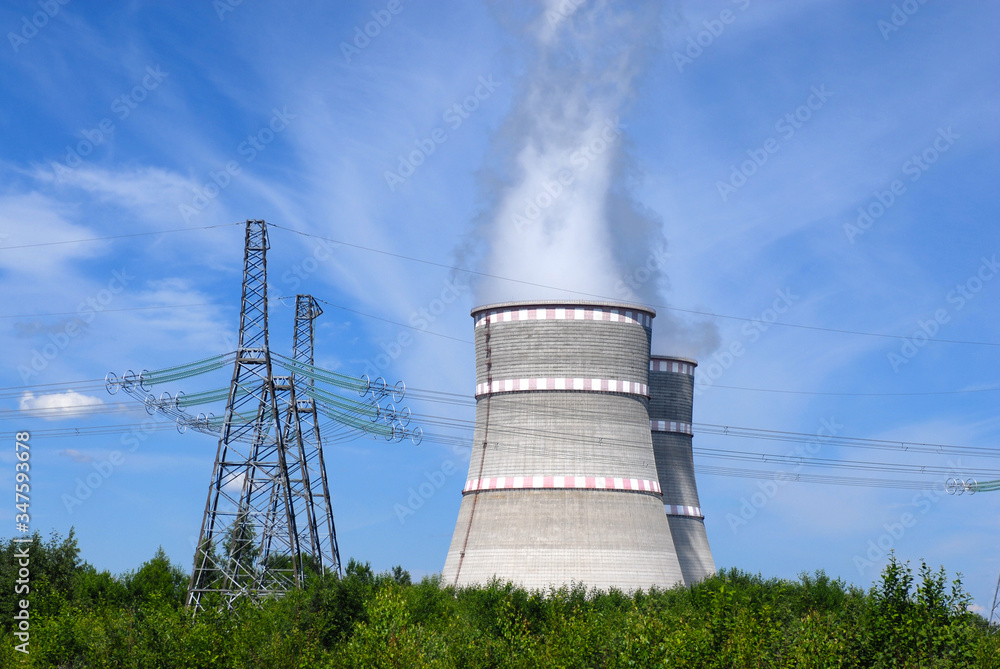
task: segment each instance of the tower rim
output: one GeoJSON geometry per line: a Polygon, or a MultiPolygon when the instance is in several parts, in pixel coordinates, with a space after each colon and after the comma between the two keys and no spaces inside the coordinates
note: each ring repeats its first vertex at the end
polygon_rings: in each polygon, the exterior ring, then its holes
{"type": "Polygon", "coordinates": [[[629,310],[647,314],[655,318],[657,312],[653,308],[634,303],[610,301],[584,300],[527,300],[525,301],[512,301],[492,303],[474,307],[470,312],[470,316],[475,318],[479,315],[487,312],[515,308],[541,308],[581,308],[596,307],[629,310]]]}
{"type": "Polygon", "coordinates": [[[687,363],[697,367],[699,363],[696,359],[685,357],[660,354],[650,354],[650,361],[673,361],[687,363]]]}

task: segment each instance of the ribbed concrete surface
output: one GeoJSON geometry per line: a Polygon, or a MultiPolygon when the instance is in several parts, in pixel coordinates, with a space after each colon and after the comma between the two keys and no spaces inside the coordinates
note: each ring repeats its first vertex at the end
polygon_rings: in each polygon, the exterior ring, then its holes
{"type": "MultiPolygon", "coordinates": [[[[541,377],[576,377],[610,379],[647,382],[648,361],[638,360],[635,351],[649,347],[649,334],[645,328],[633,323],[565,320],[561,321],[530,321],[492,324],[490,328],[493,335],[491,339],[492,379],[496,380],[541,377]]],[[[477,383],[486,382],[485,327],[478,327],[476,333],[477,383]]]]}
{"type": "MultiPolygon", "coordinates": [[[[651,419],[680,421],[688,423],[692,423],[694,377],[687,374],[669,372],[649,371],[650,392],[649,411],[651,419]]],[[[658,360],[675,360],[659,356],[653,356],[658,360]]],[[[677,359],[692,363],[685,359],[677,359]]]]}
{"type": "Polygon", "coordinates": [[[489,442],[485,455],[481,446],[486,425],[485,399],[479,399],[469,478],[528,475],[608,476],[657,480],[657,471],[653,457],[645,402],[641,398],[621,394],[565,391],[542,391],[526,393],[501,393],[491,396],[489,442]],[[482,477],[478,476],[482,460],[482,477]]]}
{"type": "MultiPolygon", "coordinates": [[[[631,492],[561,490],[481,491],[458,585],[485,583],[494,575],[520,584],[530,589],[546,589],[576,582],[606,590],[613,587],[624,590],[647,589],[653,586],[668,587],[680,581],[680,567],[676,560],[665,560],[664,555],[674,555],[659,496],[631,492]]],[[[455,541],[460,541],[468,524],[473,495],[465,495],[458,518],[455,541]]],[[[442,582],[447,585],[454,584],[458,557],[454,542],[444,568],[442,582]]]]}
{"type": "MultiPolygon", "coordinates": [[[[683,579],[659,494],[629,491],[534,489],[530,490],[487,490],[464,495],[442,578],[443,585],[484,584],[496,576],[535,590],[579,581],[590,587],[630,590],[672,586],[683,579]]],[[[647,405],[645,396],[591,391],[539,390],[483,395],[477,401],[477,420],[468,479],[527,476],[603,476],[657,480],[647,405]]],[[[476,327],[477,381],[534,377],[605,378],[647,383],[650,330],[639,323],[592,320],[521,320],[476,327]]],[[[495,307],[475,309],[473,315],[495,307]]],[[[631,309],[627,305],[603,305],[631,309]]]]}
{"type": "MultiPolygon", "coordinates": [[[[694,469],[691,434],[652,431],[652,439],[657,471],[665,505],[671,505],[700,508],[694,469]]],[[[667,515],[676,551],[686,583],[691,585],[716,572],[708,540],[703,518],[679,515],[667,515]]],[[[692,423],[694,377],[688,374],[672,372],[649,371],[650,400],[648,405],[650,420],[676,421],[688,424],[692,423]]]]}
{"type": "Polygon", "coordinates": [[[700,507],[694,470],[692,450],[692,437],[688,435],[659,432],[653,432],[652,437],[655,465],[663,495],[663,504],[700,507]]]}
{"type": "Polygon", "coordinates": [[[684,578],[687,585],[692,585],[715,573],[716,569],[709,544],[703,519],[679,516],[667,516],[675,548],[684,578]]]}

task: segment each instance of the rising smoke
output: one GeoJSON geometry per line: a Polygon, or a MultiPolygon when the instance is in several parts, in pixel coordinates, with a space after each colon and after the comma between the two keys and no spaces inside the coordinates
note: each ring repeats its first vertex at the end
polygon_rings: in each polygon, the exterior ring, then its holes
{"type": "MultiPolygon", "coordinates": [[[[488,274],[519,279],[523,284],[485,277],[476,286],[477,304],[531,299],[606,299],[662,306],[669,255],[661,219],[635,199],[632,193],[639,174],[627,151],[629,141],[626,115],[635,93],[635,83],[651,57],[655,57],[660,28],[660,1],[620,3],[598,0],[537,0],[533,2],[496,2],[495,10],[500,21],[521,39],[518,52],[525,58],[524,72],[516,86],[510,113],[494,138],[493,151],[484,178],[489,202],[463,255],[479,251],[481,270],[488,274]]],[[[719,344],[715,326],[683,323],[660,308],[655,324],[656,346],[669,346],[672,354],[702,355],[719,344]]]]}

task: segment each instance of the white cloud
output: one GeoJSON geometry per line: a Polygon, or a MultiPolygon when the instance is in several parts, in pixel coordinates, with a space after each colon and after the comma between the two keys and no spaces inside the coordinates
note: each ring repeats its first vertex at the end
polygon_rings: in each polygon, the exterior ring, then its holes
{"type": "Polygon", "coordinates": [[[126,208],[152,211],[165,205],[169,205],[171,216],[177,220],[177,204],[190,201],[192,192],[198,184],[173,172],[157,167],[124,168],[116,171],[86,165],[57,175],[45,168],[36,168],[32,175],[38,180],[47,184],[71,186],[82,189],[104,201],[112,202],[126,208]]]}
{"type": "Polygon", "coordinates": [[[150,306],[201,305],[172,309],[142,311],[122,316],[117,327],[128,327],[147,333],[147,337],[141,343],[143,364],[155,364],[147,361],[149,350],[168,350],[172,345],[187,351],[204,351],[207,355],[235,350],[238,334],[235,329],[238,322],[214,305],[210,295],[198,289],[197,282],[186,278],[170,277],[147,281],[144,289],[136,293],[135,300],[141,304],[150,306]]]}
{"type": "Polygon", "coordinates": [[[102,248],[100,243],[43,245],[26,248],[9,248],[94,237],[94,233],[86,228],[72,223],[66,220],[71,208],[38,193],[0,195],[0,230],[4,231],[0,239],[0,270],[50,276],[57,273],[64,262],[74,258],[86,258],[94,255],[102,248]]]}
{"type": "Polygon", "coordinates": [[[75,461],[81,463],[87,463],[93,460],[92,456],[74,449],[65,449],[58,452],[58,454],[70,458],[75,461]]]}
{"type": "Polygon", "coordinates": [[[241,473],[233,477],[227,482],[223,484],[223,489],[225,493],[235,498],[239,498],[241,494],[244,485],[245,475],[241,473]]]}
{"type": "Polygon", "coordinates": [[[63,393],[58,393],[36,396],[30,392],[25,392],[20,399],[19,409],[24,412],[32,412],[47,420],[59,420],[73,417],[80,414],[82,409],[104,405],[102,400],[96,397],[86,395],[69,390],[63,393]]]}

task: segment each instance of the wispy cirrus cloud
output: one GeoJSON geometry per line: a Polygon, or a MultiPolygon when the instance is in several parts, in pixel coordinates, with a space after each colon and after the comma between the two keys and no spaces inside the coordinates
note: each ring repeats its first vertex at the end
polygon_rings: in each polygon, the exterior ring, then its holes
{"type": "Polygon", "coordinates": [[[102,245],[54,244],[50,242],[73,240],[95,236],[93,231],[86,226],[73,222],[74,212],[72,206],[38,192],[0,194],[0,230],[4,231],[0,243],[0,270],[37,275],[51,275],[57,272],[69,261],[95,257],[103,251],[102,245]]]}
{"type": "Polygon", "coordinates": [[[19,410],[47,420],[61,420],[77,416],[89,409],[101,406],[105,403],[100,398],[79,393],[73,390],[69,390],[61,393],[37,395],[27,390],[19,399],[19,410]]]}

